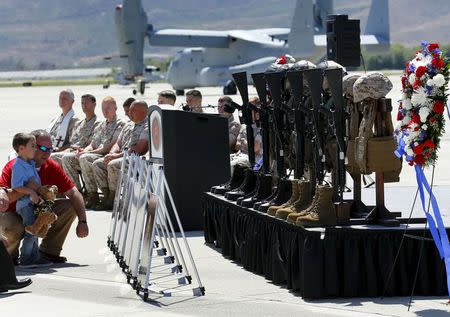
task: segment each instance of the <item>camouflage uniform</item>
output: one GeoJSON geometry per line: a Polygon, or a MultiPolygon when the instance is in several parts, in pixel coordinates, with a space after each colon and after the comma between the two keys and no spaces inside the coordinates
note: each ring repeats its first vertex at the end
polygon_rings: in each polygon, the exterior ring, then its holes
{"type": "Polygon", "coordinates": [[[239,135],[241,127],[241,124],[235,120],[233,116],[232,116],[228,118],[228,126],[229,136],[230,152],[234,152],[235,145],[239,135]]]}
{"type": "Polygon", "coordinates": [[[102,159],[103,155],[99,154],[89,153],[85,153],[80,156],[79,160],[79,164],[84,181],[85,187],[87,193],[96,193],[98,190],[98,186],[95,178],[93,166],[93,162],[98,159],[102,159]]]}
{"type": "MultiPolygon", "coordinates": [[[[97,117],[95,114],[94,117],[88,120],[86,118],[78,122],[73,130],[69,143],[70,147],[69,151],[56,152],[51,155],[51,158],[56,161],[63,167],[63,157],[71,152],[75,149],[79,148],[83,148],[89,145],[92,139],[94,132],[95,128],[99,125],[99,121],[97,121],[97,117]]],[[[77,174],[76,180],[72,179],[74,181],[78,189],[80,183],[77,174]]]]}
{"type": "MultiPolygon", "coordinates": [[[[63,158],[62,163],[63,167],[67,174],[75,183],[78,189],[80,186],[78,173],[81,171],[87,192],[97,192],[97,186],[94,179],[91,165],[94,160],[104,156],[99,154],[87,153],[81,155],[78,160],[75,153],[68,153],[63,158]]],[[[104,120],[95,129],[91,144],[94,150],[109,145],[116,140],[124,124],[122,120],[117,117],[110,122],[104,120]]]]}
{"type": "Polygon", "coordinates": [[[96,130],[94,134],[94,138],[92,140],[92,147],[95,149],[102,148],[102,147],[110,144],[117,139],[123,128],[126,122],[120,118],[116,117],[111,122],[103,121],[96,130]]]}
{"type": "Polygon", "coordinates": [[[71,148],[84,148],[88,146],[91,142],[94,136],[96,128],[100,125],[100,122],[95,114],[91,119],[87,120],[86,118],[81,121],[76,127],[74,131],[73,135],[70,140],[71,148]]]}
{"type": "MultiPolygon", "coordinates": [[[[92,163],[96,182],[99,188],[109,188],[109,190],[113,192],[116,190],[118,178],[118,174],[121,168],[122,158],[115,159],[109,162],[108,166],[105,166],[104,162],[104,158],[99,158],[92,163]]],[[[147,119],[144,120],[136,124],[133,122],[126,124],[123,129],[118,138],[117,143],[119,146],[121,151],[126,148],[130,148],[136,145],[139,140],[148,140],[149,134],[147,119]]]]}

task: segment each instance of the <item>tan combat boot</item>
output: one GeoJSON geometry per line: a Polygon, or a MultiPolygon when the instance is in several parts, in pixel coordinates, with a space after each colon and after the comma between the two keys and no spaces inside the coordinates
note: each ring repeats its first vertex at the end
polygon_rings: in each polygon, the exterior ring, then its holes
{"type": "Polygon", "coordinates": [[[99,200],[99,198],[98,193],[89,193],[89,191],[86,195],[85,200],[85,207],[89,209],[89,208],[93,208],[98,204],[99,200]]]}
{"type": "Polygon", "coordinates": [[[312,197],[312,190],[311,186],[312,186],[311,182],[306,180],[301,180],[303,181],[299,181],[299,196],[298,200],[294,202],[294,204],[287,208],[279,209],[276,214],[276,218],[285,219],[290,223],[294,223],[297,216],[303,215],[303,211],[308,208],[311,203],[312,197]]]}
{"type": "Polygon", "coordinates": [[[278,210],[282,208],[286,208],[290,206],[296,201],[298,200],[299,196],[299,187],[298,180],[293,180],[291,181],[292,187],[292,194],[289,200],[285,203],[281,205],[275,206],[270,206],[267,212],[269,215],[274,216],[278,210]]]}
{"type": "Polygon", "coordinates": [[[300,209],[297,211],[292,213],[287,216],[287,222],[292,224],[296,224],[296,222],[299,217],[303,217],[307,215],[313,211],[314,207],[319,199],[320,196],[317,194],[318,186],[317,184],[316,188],[316,192],[311,201],[306,208],[300,209]]]}
{"type": "Polygon", "coordinates": [[[296,225],[305,227],[318,226],[323,226],[336,225],[336,215],[334,205],[332,200],[333,194],[333,187],[327,186],[318,185],[316,188],[316,194],[314,197],[314,201],[311,206],[310,211],[307,215],[298,217],[296,221],[296,225]]]}

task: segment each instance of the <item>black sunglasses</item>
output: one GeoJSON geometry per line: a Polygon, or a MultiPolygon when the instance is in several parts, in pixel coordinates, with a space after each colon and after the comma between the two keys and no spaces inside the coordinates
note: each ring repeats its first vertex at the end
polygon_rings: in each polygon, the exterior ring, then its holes
{"type": "Polygon", "coordinates": [[[52,147],[48,147],[41,145],[37,145],[38,149],[43,152],[47,152],[51,153],[55,151],[54,150],[52,147]]]}

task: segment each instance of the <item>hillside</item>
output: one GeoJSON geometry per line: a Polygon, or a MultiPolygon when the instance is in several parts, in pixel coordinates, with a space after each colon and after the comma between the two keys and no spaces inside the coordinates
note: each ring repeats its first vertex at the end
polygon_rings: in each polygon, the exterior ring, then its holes
{"type": "MultiPolygon", "coordinates": [[[[0,35],[0,70],[61,67],[68,67],[99,64],[104,63],[101,56],[110,55],[117,51],[113,21],[114,5],[121,1],[99,0],[49,0],[27,1],[1,0],[0,25],[2,31],[0,35]]],[[[150,22],[158,28],[168,27],[214,29],[276,27],[289,27],[295,0],[250,0],[246,1],[236,0],[142,0],[150,22]]],[[[436,0],[429,2],[414,0],[396,0],[390,2],[391,37],[393,42],[409,46],[418,44],[422,40],[435,40],[445,43],[450,43],[448,31],[450,27],[450,1],[436,0]]],[[[336,12],[349,14],[353,18],[359,18],[363,27],[369,8],[370,0],[335,0],[336,12]]],[[[175,51],[162,48],[154,49],[147,48],[145,53],[170,54],[175,51]]]]}

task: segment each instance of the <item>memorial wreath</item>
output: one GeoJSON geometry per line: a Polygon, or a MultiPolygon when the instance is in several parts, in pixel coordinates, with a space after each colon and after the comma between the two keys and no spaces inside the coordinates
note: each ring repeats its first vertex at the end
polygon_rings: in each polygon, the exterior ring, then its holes
{"type": "Polygon", "coordinates": [[[403,96],[400,102],[397,118],[399,122],[396,132],[398,139],[399,147],[396,152],[399,157],[403,155],[410,165],[430,166],[435,164],[440,143],[440,139],[444,131],[445,120],[443,114],[445,109],[448,96],[446,92],[449,78],[448,77],[450,64],[443,53],[440,49],[438,44],[434,43],[429,44],[424,42],[422,45],[422,49],[417,52],[414,59],[407,63],[405,71],[401,79],[403,96]]]}
{"type": "Polygon", "coordinates": [[[414,166],[422,208],[425,214],[430,231],[440,256],[444,260],[447,276],[447,288],[450,293],[450,245],[449,240],[436,198],[433,192],[433,178],[430,186],[424,172],[424,167],[433,166],[433,174],[441,138],[444,132],[445,119],[444,112],[445,108],[450,117],[447,106],[449,73],[450,64],[437,43],[430,43],[422,42],[422,49],[417,52],[414,59],[407,63],[405,71],[401,79],[403,95],[399,105],[397,119],[399,123],[395,132],[398,139],[398,147],[395,153],[398,157],[404,156],[409,165],[414,166]],[[428,208],[426,208],[425,191],[429,196],[428,208]],[[433,212],[430,212],[430,204],[433,212]]]}

